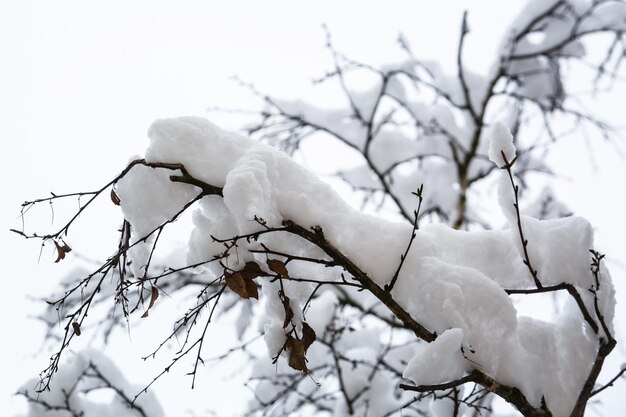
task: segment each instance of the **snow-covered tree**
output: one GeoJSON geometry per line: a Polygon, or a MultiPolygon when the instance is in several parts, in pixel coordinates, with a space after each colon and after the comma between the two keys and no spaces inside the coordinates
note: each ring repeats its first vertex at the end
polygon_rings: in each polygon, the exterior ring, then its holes
{"type": "Polygon", "coordinates": [[[593,88],[614,80],[625,50],[626,2],[611,0],[534,0],[520,13],[503,40],[490,72],[474,74],[464,65],[464,44],[470,30],[467,15],[463,18],[456,57],[457,73],[447,74],[436,63],[416,59],[407,40],[398,40],[407,59],[380,68],[348,59],[327,42],[335,66],[318,82],[336,83],[345,102],[329,109],[306,100],[278,99],[251,89],[266,105],[247,128],[248,137],[223,130],[205,119],[190,117],[158,120],[149,128],[150,146],[107,183],[94,191],[62,194],[23,203],[22,215],[37,204],[79,198],[79,209],[52,232],[13,231],[56,248],[57,262],[71,256],[71,228],[96,200],[109,197],[122,213],[118,244],[110,257],[93,270],[67,277],[44,316],[57,349],[39,378],[24,385],[21,394],[29,400],[29,416],[163,416],[148,382],[133,388],[108,358],[93,350],[71,353],[72,342],[83,333],[97,333],[107,339],[114,327],[148,315],[163,302],[162,294],[187,294],[187,307],[164,328],[149,357],[171,355],[171,362],[154,377],[163,379],[172,367],[189,367],[194,383],[206,358],[203,349],[211,336],[211,322],[238,313],[235,325],[241,341],[219,359],[241,352],[249,354],[249,415],[469,416],[497,414],[491,403],[498,396],[525,416],[582,416],[590,400],[622,376],[626,369],[616,370],[611,381],[597,381],[605,359],[616,346],[613,324],[615,293],[601,254],[594,250],[592,226],[559,203],[549,188],[534,191],[529,173],[551,173],[542,159],[543,151],[581,125],[610,136],[612,127],[585,109],[566,81],[569,65],[588,65],[593,88]],[[344,153],[346,165],[337,174],[354,192],[346,197],[294,159],[310,151],[344,153]],[[159,250],[173,223],[192,212],[185,257],[164,255],[159,250]],[[529,317],[516,301],[549,293],[554,313],[544,320],[529,317]],[[607,44],[598,62],[587,62],[585,47],[594,36],[607,44]],[[110,405],[92,401],[88,393],[104,389],[113,393],[110,405]],[[170,352],[166,345],[177,338],[180,349],[170,352]]]}

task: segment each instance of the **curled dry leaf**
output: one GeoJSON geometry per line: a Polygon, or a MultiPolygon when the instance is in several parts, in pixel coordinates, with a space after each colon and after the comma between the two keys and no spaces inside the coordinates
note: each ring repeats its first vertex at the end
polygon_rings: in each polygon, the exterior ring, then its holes
{"type": "Polygon", "coordinates": [[[121,201],[118,196],[115,192],[114,189],[111,189],[111,191],[110,196],[113,203],[117,206],[119,206],[121,202],[121,201]]]}
{"type": "Polygon", "coordinates": [[[224,273],[225,278],[225,282],[229,289],[230,289],[241,297],[244,298],[248,298],[247,293],[245,282],[243,277],[241,273],[237,272],[231,274],[227,272],[224,273]]]}
{"type": "Polygon", "coordinates": [[[293,318],[294,314],[290,304],[290,299],[281,291],[280,290],[279,295],[279,296],[285,312],[285,317],[284,319],[283,328],[286,328],[293,318]]]}
{"type": "Polygon", "coordinates": [[[303,372],[309,372],[306,364],[307,360],[305,355],[308,349],[316,339],[315,331],[304,321],[302,324],[302,338],[300,339],[287,334],[287,340],[285,346],[289,353],[288,365],[293,369],[303,372]]]}
{"type": "Polygon", "coordinates": [[[306,365],[305,346],[303,341],[293,337],[289,336],[287,342],[287,347],[289,350],[289,355],[288,364],[292,369],[304,372],[308,372],[308,369],[306,365]]]}
{"type": "Polygon", "coordinates": [[[253,298],[258,300],[259,297],[258,292],[257,286],[253,279],[249,278],[244,278],[245,285],[246,287],[246,291],[248,295],[249,296],[244,298],[253,298]]]}
{"type": "Polygon", "coordinates": [[[57,251],[57,258],[54,263],[58,263],[60,260],[64,259],[67,253],[71,252],[71,247],[66,243],[62,241],[60,245],[58,242],[54,241],[55,246],[57,251]]]}
{"type": "Polygon", "coordinates": [[[149,314],[149,310],[152,308],[159,296],[159,291],[157,287],[153,285],[151,288],[151,295],[148,308],[146,310],[142,315],[141,318],[147,318],[149,314]]]}
{"type": "Polygon", "coordinates": [[[77,335],[75,336],[79,336],[81,335],[81,331],[80,324],[76,322],[72,322],[72,326],[75,334],[77,335]]]}
{"type": "Polygon", "coordinates": [[[316,334],[314,330],[306,322],[302,322],[302,339],[304,346],[305,352],[307,351],[310,346],[316,339],[316,334]]]}
{"type": "Polygon", "coordinates": [[[155,303],[159,296],[159,292],[157,287],[156,286],[152,286],[151,289],[151,298],[150,300],[148,309],[150,309],[154,304],[155,303]]]}
{"type": "Polygon", "coordinates": [[[253,298],[258,299],[258,290],[256,284],[252,278],[247,274],[243,274],[239,271],[232,273],[232,274],[226,271],[224,272],[225,282],[229,289],[230,289],[241,297],[246,299],[253,298]]]}
{"type": "Polygon", "coordinates": [[[285,263],[279,260],[275,259],[268,259],[267,261],[267,265],[271,271],[272,271],[281,276],[285,277],[289,276],[288,270],[287,269],[285,263]]]}
{"type": "Polygon", "coordinates": [[[248,261],[245,265],[242,271],[241,270],[242,274],[247,275],[252,279],[256,278],[265,274],[261,268],[257,263],[253,261],[248,261]]]}

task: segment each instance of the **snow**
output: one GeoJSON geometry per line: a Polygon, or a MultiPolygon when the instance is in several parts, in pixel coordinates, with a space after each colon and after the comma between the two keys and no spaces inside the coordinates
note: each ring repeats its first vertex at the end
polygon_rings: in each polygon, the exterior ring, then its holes
{"type": "Polygon", "coordinates": [[[498,122],[491,128],[488,155],[490,160],[496,165],[501,168],[512,161],[516,155],[516,150],[513,141],[513,137],[504,124],[498,122]],[[502,153],[504,153],[504,159],[502,154],[502,153]]]}
{"type": "MultiPolygon", "coordinates": [[[[382,172],[394,168],[387,185],[409,214],[416,205],[415,184],[425,183],[423,210],[440,210],[444,216],[454,214],[458,207],[459,173],[451,161],[453,148],[462,154],[471,146],[476,123],[463,107],[468,102],[488,124],[496,114],[505,121],[481,132],[476,154],[465,172],[472,179],[492,170],[499,178],[497,199],[508,222],[504,230],[455,230],[440,224],[421,224],[391,295],[413,318],[438,335],[433,343],[410,344],[387,355],[385,359],[416,384],[448,382],[476,369],[520,389],[535,406],[544,398],[555,416],[567,416],[597,350],[598,337],[582,319],[579,308],[566,293],[555,296],[560,315],[539,320],[523,316],[505,290],[536,288],[523,259],[526,255],[522,240],[528,239],[528,256],[543,285],[572,284],[595,320],[594,300],[612,330],[615,300],[609,272],[602,268],[597,301],[588,290],[596,286],[589,269],[594,231],[583,218],[567,217],[563,206],[543,204],[552,196],[547,192],[518,219],[513,188],[506,170],[499,170],[516,157],[515,141],[508,129],[528,115],[506,101],[502,110],[490,104],[488,113],[482,114],[488,78],[464,71],[469,93],[464,92],[457,74],[446,73],[440,65],[409,60],[382,67],[381,72],[406,71],[421,79],[413,85],[402,75],[390,78],[384,93],[413,117],[380,128],[374,123],[375,136],[369,136],[368,120],[383,113],[376,105],[382,92],[379,80],[367,89],[349,92],[362,119],[355,117],[349,102],[334,110],[317,107],[300,100],[274,102],[285,115],[276,129],[297,125],[305,132],[315,128],[360,151],[369,150],[366,160],[343,174],[353,185],[380,193],[383,185],[372,168],[382,172]],[[408,87],[428,90],[423,96],[408,87]]],[[[158,120],[149,130],[151,142],[144,156],[150,162],[181,162],[194,177],[223,188],[224,197],[206,196],[193,206],[193,228],[188,237],[187,263],[202,264],[221,255],[226,247],[216,240],[264,230],[254,217],[261,217],[269,228],[280,228],[284,220],[292,220],[306,228],[320,226],[328,240],[381,287],[389,283],[413,232],[409,224],[384,220],[354,210],[328,186],[280,152],[238,134],[227,132],[199,117],[158,120]]],[[[280,351],[286,341],[285,310],[279,291],[289,296],[294,331],[298,334],[306,321],[319,336],[333,333],[333,326],[348,328],[334,344],[343,361],[341,366],[349,395],[358,395],[371,371],[357,361],[376,362],[384,346],[385,327],[360,323],[361,317],[337,313],[339,292],[335,286],[261,280],[261,300],[239,300],[237,332],[240,339],[251,325],[264,330],[267,350],[266,366],[253,371],[268,378],[290,372],[282,356],[275,366],[267,359],[280,351]]],[[[494,86],[498,98],[509,92],[545,109],[559,105],[563,87],[557,70],[564,57],[583,57],[584,44],[567,40],[573,31],[626,30],[626,6],[620,1],[601,5],[576,27],[574,20],[594,4],[590,1],[532,0],[513,24],[510,41],[539,14],[560,3],[559,17],[537,22],[531,34],[518,38],[509,55],[533,55],[555,47],[554,55],[515,59],[502,69],[496,61],[490,76],[504,71],[509,79],[494,86]]],[[[123,213],[132,226],[132,243],[142,240],[199,194],[198,188],[170,181],[171,170],[136,167],[115,186],[123,213]]],[[[253,253],[262,243],[280,252],[326,259],[326,254],[294,235],[271,233],[240,243],[221,262],[206,263],[193,271],[219,278],[225,267],[236,269],[252,258],[263,266],[267,256],[253,253]]],[[[392,389],[399,376],[377,373],[359,400],[370,416],[385,415],[400,395],[392,389]]],[[[320,281],[353,280],[342,269],[291,261],[287,266],[292,277],[311,277],[320,281]]],[[[82,353],[71,359],[48,398],[58,402],[60,393],[95,354],[82,353]]],[[[154,236],[130,249],[132,274],[141,276],[154,240],[154,236]]],[[[388,319],[393,317],[372,295],[349,290],[355,304],[388,319]]],[[[321,343],[315,343],[307,354],[310,367],[329,363],[329,350],[321,343]]],[[[521,145],[520,158],[512,169],[544,169],[521,145]]],[[[272,398],[272,388],[261,383],[253,387],[260,398],[272,398]]],[[[306,395],[317,388],[306,377],[296,390],[306,395]]],[[[342,401],[327,402],[340,416],[348,413],[342,401]]],[[[445,401],[430,406],[434,415],[446,415],[445,401]]],[[[335,378],[319,391],[339,393],[335,378]]],[[[87,404],[92,414],[115,412],[87,404]]],[[[72,399],[79,408],[90,402],[78,396],[72,399]]],[[[478,218],[469,206],[465,217],[478,218]]],[[[113,376],[123,387],[127,382],[113,376]]]]}
{"type": "MultiPolygon", "coordinates": [[[[593,231],[589,222],[582,218],[573,216],[565,218],[546,220],[540,220],[522,215],[522,220],[524,235],[529,242],[528,251],[534,268],[540,271],[540,280],[546,285],[568,282],[583,288],[588,288],[591,284],[589,272],[589,266],[591,262],[591,256],[589,249],[593,248],[593,231]],[[550,256],[543,255],[546,250],[550,250],[550,256]]],[[[517,247],[521,257],[523,250],[520,243],[517,247]]],[[[513,235],[517,236],[516,230],[513,235]]]]}
{"type": "Polygon", "coordinates": [[[506,171],[501,170],[497,178],[497,197],[499,206],[510,225],[514,225],[516,223],[515,198],[514,190],[511,185],[510,179],[506,171]]]}
{"type": "Polygon", "coordinates": [[[129,257],[132,261],[130,268],[134,275],[141,276],[149,258],[157,227],[163,223],[172,220],[185,204],[198,195],[198,191],[195,187],[184,184],[175,184],[168,178],[173,173],[168,170],[158,170],[141,165],[136,165],[132,170],[132,175],[126,175],[116,184],[116,193],[120,201],[120,205],[125,218],[131,225],[131,244],[135,244],[129,251],[129,257]],[[147,211],[145,207],[154,207],[147,211]]]}
{"type": "MultiPolygon", "coordinates": [[[[89,367],[93,366],[104,378],[107,382],[121,391],[128,399],[132,400],[136,394],[140,392],[143,386],[130,384],[111,360],[95,349],[88,349],[68,355],[56,374],[50,389],[37,394],[34,390],[40,379],[33,379],[22,386],[21,392],[26,391],[32,396],[51,407],[57,407],[62,410],[69,404],[73,411],[74,415],[84,415],[92,417],[139,417],[143,414],[129,408],[127,403],[116,393],[109,401],[103,402],[102,398],[94,398],[94,394],[106,391],[112,392],[101,378],[94,376],[94,371],[89,367]]],[[[135,405],[141,408],[145,414],[151,417],[164,417],[165,415],[158,401],[152,391],[148,391],[137,398],[135,405]]],[[[65,411],[57,411],[58,415],[51,413],[48,408],[35,402],[29,402],[28,414],[23,417],[45,417],[70,415],[65,411]]]]}
{"type": "Polygon", "coordinates": [[[338,304],[337,296],[332,291],[325,291],[311,302],[310,306],[307,312],[307,321],[308,323],[318,335],[322,335],[335,314],[335,309],[338,304]]]}
{"type": "MultiPolygon", "coordinates": [[[[347,104],[343,107],[330,109],[322,109],[300,100],[275,100],[275,102],[283,113],[295,121],[304,121],[311,126],[320,128],[329,132],[347,144],[358,149],[363,149],[367,135],[366,123],[354,117],[353,111],[347,104]]],[[[371,101],[368,107],[362,110],[368,112],[373,111],[371,101]]]]}
{"type": "Polygon", "coordinates": [[[580,332],[580,328],[575,326],[566,326],[524,317],[520,317],[516,341],[509,345],[505,354],[510,365],[499,372],[497,378],[505,383],[513,383],[520,388],[531,403],[537,406],[541,401],[541,397],[545,396],[546,403],[555,416],[568,416],[586,379],[596,352],[597,342],[594,337],[589,337],[580,332]]]}
{"type": "Polygon", "coordinates": [[[612,31],[620,31],[626,28],[626,7],[623,2],[592,2],[588,0],[572,0],[566,1],[548,0],[534,0],[528,2],[510,26],[509,36],[500,48],[502,57],[513,57],[507,64],[506,72],[517,80],[516,93],[547,108],[554,108],[563,97],[564,91],[560,74],[562,64],[551,57],[571,57],[582,58],[586,53],[584,45],[578,38],[590,33],[612,31]]]}
{"type": "MultiPolygon", "coordinates": [[[[520,388],[533,404],[539,407],[542,394],[557,417],[566,415],[573,405],[575,389],[581,386],[596,349],[594,338],[579,330],[584,326],[580,312],[566,303],[567,316],[558,322],[538,321],[520,315],[504,288],[533,288],[532,280],[523,262],[521,241],[517,231],[511,184],[502,169],[498,199],[511,224],[510,230],[458,231],[442,225],[427,225],[418,231],[392,293],[395,300],[419,322],[438,335],[435,341],[416,350],[403,373],[416,384],[440,383],[456,379],[476,368],[499,380],[520,388]]],[[[284,220],[291,220],[305,228],[320,226],[327,240],[355,263],[380,287],[390,282],[411,235],[411,224],[389,221],[359,212],[347,204],[333,189],[284,154],[267,146],[221,129],[204,119],[188,117],[155,121],[149,132],[151,140],[145,159],[155,162],[180,162],[198,179],[223,188],[224,199],[208,195],[199,203],[193,218],[194,227],[189,240],[188,262],[193,263],[213,258],[225,249],[210,236],[222,238],[257,232],[265,227],[280,228],[284,220]],[[264,219],[266,227],[253,220],[255,216],[264,219]]],[[[567,282],[577,287],[592,310],[586,289],[592,284],[589,249],[593,247],[593,232],[588,222],[580,218],[539,220],[524,216],[522,222],[531,260],[545,286],[567,282]]],[[[168,183],[165,174],[153,169],[136,169],[118,186],[123,209],[134,229],[145,233],[198,193],[190,186],[168,183]],[[153,179],[163,190],[151,188],[153,179]],[[164,204],[154,198],[168,199],[164,204]]],[[[301,310],[315,288],[311,283],[284,281],[284,292],[290,299],[296,333],[302,332],[302,323],[307,320],[320,335],[332,320],[336,297],[330,290],[317,294],[306,313],[301,310]]],[[[280,352],[286,340],[284,307],[279,296],[280,283],[263,280],[262,285],[265,339],[270,358],[280,352]]],[[[336,344],[347,357],[373,359],[380,348],[380,337],[377,329],[360,329],[336,344]]],[[[270,233],[262,236],[260,242],[284,253],[324,258],[319,249],[294,235],[270,233]]],[[[502,150],[509,162],[516,158],[512,135],[503,124],[495,124],[491,130],[489,158],[498,166],[503,167],[502,150]]],[[[337,281],[340,271],[319,265],[287,264],[291,276],[313,276],[320,281],[337,281]]],[[[266,259],[248,251],[260,247],[259,241],[240,241],[236,251],[222,262],[233,269],[252,259],[263,265],[266,259]]],[[[342,365],[349,393],[362,389],[364,368],[342,365]]],[[[608,321],[612,321],[613,296],[610,284],[603,285],[600,303],[608,321]]],[[[323,353],[312,346],[309,366],[326,359],[323,353]]],[[[202,267],[217,277],[222,273],[217,265],[202,267]]]]}
{"type": "Polygon", "coordinates": [[[554,7],[560,0],[530,0],[526,4],[515,20],[511,25],[511,37],[513,37],[529,26],[534,19],[554,7]]]}
{"type": "Polygon", "coordinates": [[[466,371],[465,361],[461,353],[463,338],[463,330],[456,328],[445,330],[434,342],[423,345],[409,362],[404,370],[403,377],[419,382],[425,385],[438,384],[455,380],[463,377],[466,371]]]}
{"type": "Polygon", "coordinates": [[[512,243],[510,231],[483,231],[479,230],[470,232],[461,230],[456,230],[442,224],[426,224],[421,229],[421,233],[426,233],[433,239],[438,249],[439,258],[448,263],[471,268],[481,272],[504,288],[516,288],[523,287],[526,282],[527,269],[520,261],[519,255],[516,246],[512,243]],[[498,258],[498,262],[493,261],[498,258]]]}
{"type": "MultiPolygon", "coordinates": [[[[212,238],[223,239],[228,238],[237,234],[237,228],[234,219],[225,205],[223,199],[217,196],[207,196],[200,201],[198,207],[193,214],[193,229],[189,238],[189,246],[187,252],[187,264],[194,265],[208,261],[222,253],[225,249],[222,243],[217,242],[212,238]]],[[[221,275],[222,269],[217,263],[213,262],[203,265],[201,268],[212,272],[217,276],[221,275]]]]}
{"type": "Polygon", "coordinates": [[[595,10],[580,26],[579,31],[593,30],[597,28],[605,28],[623,31],[626,30],[626,5],[622,2],[608,2],[599,5],[595,10]]]}

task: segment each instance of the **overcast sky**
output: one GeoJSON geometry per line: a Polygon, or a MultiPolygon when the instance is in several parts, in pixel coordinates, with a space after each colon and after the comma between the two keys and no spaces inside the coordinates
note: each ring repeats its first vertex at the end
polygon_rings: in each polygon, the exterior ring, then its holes
{"type": "MultiPolygon", "coordinates": [[[[48,364],[45,357],[33,358],[41,341],[41,325],[25,317],[38,311],[25,297],[45,295],[72,265],[51,265],[52,254],[44,252],[40,262],[38,244],[29,244],[6,230],[20,226],[17,216],[22,201],[43,196],[52,191],[60,193],[97,188],[116,174],[134,154],[140,154],[147,144],[146,129],[157,118],[182,115],[203,115],[236,128],[232,119],[205,110],[213,106],[242,108],[254,106],[249,94],[232,81],[233,75],[255,83],[260,89],[288,98],[312,93],[311,80],[330,68],[330,57],[324,47],[323,22],[329,27],[338,49],[359,60],[377,64],[402,56],[395,39],[403,31],[417,55],[452,64],[463,10],[468,8],[471,33],[466,58],[477,71],[489,62],[507,24],[523,1],[319,1],[312,2],[280,1],[7,1],[0,2],[0,129],[3,151],[1,242],[5,288],[0,306],[3,327],[2,370],[6,377],[0,379],[0,410],[17,410],[20,402],[9,395],[48,364]]],[[[612,260],[613,274],[623,292],[626,256],[623,249],[626,164],[617,146],[596,141],[558,147],[549,157],[571,180],[560,180],[558,189],[576,212],[588,217],[597,228],[597,244],[612,260]]],[[[90,247],[82,251],[91,256],[107,256],[110,242],[93,232],[76,231],[90,247]]],[[[616,98],[624,93],[624,89],[593,105],[609,118],[621,118],[623,106],[616,98]]],[[[49,212],[40,211],[30,224],[49,222],[49,212]]],[[[163,391],[164,404],[174,394],[163,391]]],[[[623,304],[617,314],[626,317],[623,304]]],[[[168,404],[171,414],[178,408],[168,404]]]]}

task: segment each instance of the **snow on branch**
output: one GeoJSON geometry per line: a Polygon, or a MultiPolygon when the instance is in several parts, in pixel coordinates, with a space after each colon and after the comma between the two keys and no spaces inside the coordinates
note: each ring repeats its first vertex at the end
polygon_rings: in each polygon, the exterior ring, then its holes
{"type": "MultiPolygon", "coordinates": [[[[195,206],[194,228],[190,235],[187,268],[210,277],[198,293],[197,302],[176,323],[172,332],[150,356],[155,356],[169,339],[184,330],[187,335],[171,363],[155,380],[189,354],[195,356],[191,373],[195,382],[209,325],[226,295],[234,299],[262,299],[266,307],[262,317],[266,347],[273,363],[281,363],[312,376],[324,374],[329,366],[335,371],[346,406],[354,411],[362,397],[353,385],[361,380],[348,377],[337,350],[338,337],[332,312],[315,312],[315,305],[325,297],[342,298],[336,287],[350,293],[356,308],[382,321],[397,320],[404,334],[416,343],[402,365],[387,365],[388,357],[379,356],[377,367],[393,369],[397,374],[385,371],[386,378],[414,380],[418,391],[440,391],[472,382],[506,399],[526,415],[566,416],[577,407],[584,407],[602,362],[616,344],[611,333],[614,300],[610,282],[600,266],[601,256],[588,250],[593,246],[589,224],[578,218],[538,221],[520,216],[512,170],[515,159],[508,161],[509,146],[497,137],[507,130],[496,130],[492,146],[501,146],[502,170],[514,192],[512,197],[500,190],[500,203],[505,212],[515,209],[511,231],[458,231],[436,223],[417,228],[417,209],[413,225],[385,220],[353,210],[328,186],[284,154],[268,146],[224,130],[201,118],[181,118],[156,121],[150,129],[151,142],[144,159],[135,161],[108,185],[115,184],[115,195],[125,217],[119,249],[97,272],[89,275],[52,305],[62,305],[80,288],[82,303],[66,316],[65,337],[41,383],[48,388],[63,351],[79,332],[96,294],[104,285],[103,277],[115,270],[120,283],[114,292],[119,303],[128,303],[124,290],[138,285],[140,295],[133,310],[123,309],[125,316],[146,303],[144,317],[160,294],[157,285],[176,271],[150,274],[150,263],[159,232],[184,212],[195,206]],[[551,323],[520,316],[508,295],[555,291],[566,289],[582,314],[568,314],[551,323]],[[580,260],[575,269],[539,280],[536,270],[547,273],[573,259],[580,260]],[[543,237],[558,226],[559,240],[543,237]],[[361,303],[369,298],[376,303],[366,309],[361,303]],[[320,352],[330,348],[332,361],[320,352]],[[460,244],[469,250],[455,250],[460,244]],[[533,248],[531,265],[528,249],[533,248]],[[604,335],[598,335],[600,322],[604,335]],[[200,325],[195,337],[191,331],[200,325]]],[[[260,381],[256,389],[268,390],[260,381]]],[[[397,347],[386,350],[389,357],[397,347]]]]}

